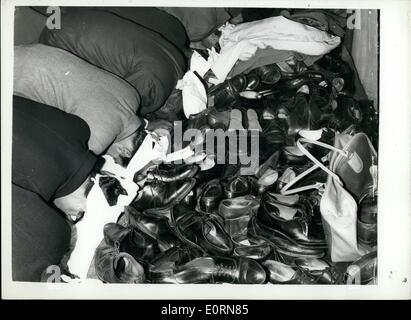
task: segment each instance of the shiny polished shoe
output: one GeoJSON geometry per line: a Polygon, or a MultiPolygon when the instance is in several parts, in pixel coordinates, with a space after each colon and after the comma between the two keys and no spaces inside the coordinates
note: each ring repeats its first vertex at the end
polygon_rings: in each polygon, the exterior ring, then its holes
{"type": "Polygon", "coordinates": [[[228,180],[228,181],[224,188],[224,197],[228,199],[244,196],[249,192],[250,188],[248,180],[243,176],[235,176],[228,180]]]}
{"type": "Polygon", "coordinates": [[[247,79],[245,75],[239,74],[231,79],[227,80],[222,83],[212,87],[208,90],[207,95],[209,101],[212,101],[212,106],[214,106],[217,111],[224,111],[228,109],[226,108],[232,107],[235,103],[239,101],[239,93],[245,90],[247,86],[247,79]]]}
{"type": "Polygon", "coordinates": [[[179,237],[188,245],[207,253],[211,255],[228,255],[232,253],[234,245],[232,241],[219,222],[213,216],[199,213],[183,205],[177,205],[171,209],[171,214],[172,222],[179,233],[179,237]]]}
{"type": "Polygon", "coordinates": [[[156,269],[161,266],[167,266],[173,268],[176,266],[182,265],[194,259],[203,255],[203,252],[194,248],[187,246],[183,245],[179,245],[171,248],[154,257],[154,258],[150,260],[150,270],[156,269]]]}
{"type": "Polygon", "coordinates": [[[301,245],[295,241],[292,241],[288,238],[279,236],[270,229],[266,228],[265,226],[260,224],[254,215],[250,220],[248,225],[247,232],[247,236],[250,242],[256,244],[260,244],[267,241],[273,245],[276,250],[278,254],[287,259],[302,257],[322,258],[325,254],[324,249],[319,247],[311,246],[305,246],[301,245]]]}
{"type": "Polygon", "coordinates": [[[213,179],[213,180],[206,182],[199,187],[196,191],[197,195],[197,209],[201,212],[206,213],[210,213],[214,212],[217,208],[219,203],[223,196],[223,188],[221,184],[219,179],[213,179]]]}
{"type": "Polygon", "coordinates": [[[184,164],[176,166],[170,165],[166,165],[162,168],[158,168],[152,169],[147,172],[147,178],[151,180],[156,179],[165,182],[170,182],[194,177],[198,171],[198,166],[194,164],[192,165],[186,165],[184,164]]]}
{"type": "Polygon", "coordinates": [[[161,252],[157,239],[140,231],[136,228],[131,226],[129,227],[124,227],[115,223],[107,223],[104,228],[104,239],[107,244],[113,247],[117,247],[120,252],[126,252],[132,256],[137,260],[147,261],[161,252]]]}
{"type": "Polygon", "coordinates": [[[98,279],[106,283],[145,283],[145,275],[143,266],[135,260],[132,256],[125,252],[120,252],[118,248],[114,247],[103,242],[96,250],[94,262],[95,264],[95,268],[98,279]]]}
{"type": "Polygon", "coordinates": [[[272,247],[266,241],[265,243],[254,245],[242,245],[236,246],[233,252],[233,256],[238,256],[245,257],[256,260],[263,260],[267,258],[271,253],[272,251],[272,247]]]}
{"type": "Polygon", "coordinates": [[[284,144],[286,140],[286,134],[287,130],[286,128],[287,124],[284,123],[284,121],[277,119],[272,119],[268,120],[264,120],[260,121],[262,128],[262,135],[266,140],[269,144],[284,144]]]}
{"type": "Polygon", "coordinates": [[[159,210],[165,210],[169,209],[178,203],[182,201],[193,188],[195,184],[195,179],[193,178],[186,179],[169,182],[164,182],[157,179],[151,180],[147,180],[135,199],[130,205],[134,208],[139,211],[155,212],[159,210]]]}
{"type": "Polygon", "coordinates": [[[242,216],[251,215],[252,208],[258,207],[259,201],[254,197],[250,195],[243,196],[227,199],[222,200],[219,205],[218,210],[220,215],[225,219],[233,219],[238,218],[242,216]]]}
{"type": "Polygon", "coordinates": [[[152,213],[144,212],[142,214],[138,215],[135,221],[136,226],[142,231],[147,234],[158,240],[159,246],[162,251],[168,250],[169,248],[177,246],[182,244],[182,242],[176,234],[174,228],[170,226],[168,219],[161,215],[157,215],[152,213]]]}
{"type": "Polygon", "coordinates": [[[259,222],[267,228],[273,231],[276,235],[298,243],[304,246],[313,246],[326,247],[326,242],[323,234],[314,233],[311,227],[311,218],[312,214],[308,206],[304,206],[292,207],[279,204],[267,194],[262,198],[260,206],[257,212],[257,218],[259,222]]]}
{"type": "Polygon", "coordinates": [[[181,284],[186,283],[220,283],[243,284],[263,284],[266,280],[266,273],[263,267],[256,261],[243,257],[226,257],[215,256],[211,257],[199,257],[177,268],[173,272],[167,273],[165,272],[152,282],[159,283],[177,283],[181,284]]]}

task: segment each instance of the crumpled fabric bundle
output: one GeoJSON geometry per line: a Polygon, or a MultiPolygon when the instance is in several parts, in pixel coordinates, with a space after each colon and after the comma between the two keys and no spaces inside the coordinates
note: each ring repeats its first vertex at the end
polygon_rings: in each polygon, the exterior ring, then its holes
{"type": "Polygon", "coordinates": [[[328,33],[306,25],[293,21],[281,16],[277,16],[257,21],[242,24],[235,26],[228,23],[221,29],[222,33],[219,42],[221,49],[219,58],[213,64],[211,68],[218,80],[216,84],[223,82],[232,68],[238,60],[247,60],[251,58],[258,49],[263,49],[269,47],[280,50],[291,50],[299,53],[316,56],[326,54],[338,46],[341,42],[341,38],[337,36],[333,36],[328,33]]]}

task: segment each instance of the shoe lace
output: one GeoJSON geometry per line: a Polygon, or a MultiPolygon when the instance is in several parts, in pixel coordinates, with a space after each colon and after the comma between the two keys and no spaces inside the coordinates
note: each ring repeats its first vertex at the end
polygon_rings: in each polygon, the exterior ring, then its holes
{"type": "MultiPolygon", "coordinates": [[[[301,200],[301,209],[299,210],[300,214],[297,218],[300,222],[304,224],[307,229],[311,222],[313,215],[313,205],[310,200],[304,197],[302,197],[301,200]]],[[[306,230],[307,232],[309,231],[307,230],[306,230]]]]}
{"type": "Polygon", "coordinates": [[[234,280],[237,276],[237,268],[233,265],[227,265],[223,263],[220,263],[215,265],[215,269],[212,275],[211,279],[212,283],[221,279],[232,278],[231,280],[234,281],[234,280]]]}

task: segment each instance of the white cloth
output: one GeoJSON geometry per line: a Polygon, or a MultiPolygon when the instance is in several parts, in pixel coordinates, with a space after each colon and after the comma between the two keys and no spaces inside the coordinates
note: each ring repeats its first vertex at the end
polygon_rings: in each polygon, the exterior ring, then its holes
{"type": "Polygon", "coordinates": [[[277,16],[257,21],[240,24],[235,26],[228,23],[221,29],[222,33],[219,42],[221,48],[220,55],[213,64],[211,68],[217,78],[215,84],[223,82],[232,68],[238,60],[247,60],[252,57],[259,48],[262,49],[269,47],[280,50],[289,50],[308,55],[316,56],[326,54],[338,46],[341,41],[340,37],[334,36],[310,26],[293,21],[281,16],[277,16]]]}
{"type": "Polygon", "coordinates": [[[183,79],[178,81],[176,88],[183,91],[182,92],[183,108],[186,118],[189,118],[190,115],[199,113],[203,111],[207,108],[207,96],[205,88],[203,84],[197,76],[190,70],[184,75],[183,79]]]}
{"type": "Polygon", "coordinates": [[[96,249],[103,237],[103,229],[106,223],[116,222],[119,216],[124,210],[124,205],[129,205],[135,196],[138,188],[136,184],[132,185],[126,181],[121,181],[123,187],[127,190],[128,194],[119,196],[117,205],[110,207],[99,185],[99,181],[100,175],[96,175],[94,184],[87,198],[87,210],[83,218],[75,225],[76,239],[75,247],[71,254],[67,264],[70,272],[78,276],[82,282],[85,279],[96,249]]]}
{"type": "Polygon", "coordinates": [[[198,52],[194,50],[190,60],[190,71],[195,71],[200,75],[198,76],[204,77],[204,76],[210,68],[211,64],[201,56],[198,52]]]}

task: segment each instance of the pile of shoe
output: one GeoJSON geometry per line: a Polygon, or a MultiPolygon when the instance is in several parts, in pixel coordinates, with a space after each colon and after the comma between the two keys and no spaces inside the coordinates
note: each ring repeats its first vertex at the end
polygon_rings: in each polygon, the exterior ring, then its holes
{"type": "MultiPolygon", "coordinates": [[[[206,130],[215,129],[239,133],[244,129],[247,148],[231,148],[232,141],[224,142],[228,153],[218,162],[218,150],[205,148],[201,163],[180,164],[162,163],[143,173],[137,173],[134,179],[143,185],[135,199],[124,211],[117,222],[106,225],[104,232],[104,241],[96,251],[95,265],[98,278],[105,282],[140,283],[216,283],[261,284],[270,282],[277,284],[331,284],[354,283],[358,278],[362,284],[376,282],[377,191],[375,180],[372,188],[363,181],[344,181],[344,186],[352,195],[357,205],[357,242],[368,249],[359,260],[335,263],[330,254],[330,242],[326,234],[320,205],[328,175],[322,170],[311,170],[313,164],[296,142],[306,139],[333,146],[337,135],[344,133],[351,137],[362,132],[373,145],[378,146],[378,114],[369,101],[357,101],[349,84],[353,82],[353,73],[348,65],[337,56],[330,53],[308,68],[295,65],[286,72],[274,64],[258,68],[230,79],[219,85],[208,84],[207,95],[212,104],[204,111],[189,117],[183,124],[185,129],[194,128],[205,134],[197,145],[205,144],[206,130]],[[255,167],[227,159],[250,155],[250,146],[254,141],[251,132],[257,134],[259,164],[255,167]],[[291,181],[297,191],[289,192],[291,181]]],[[[328,168],[327,150],[314,145],[304,144],[328,168]]],[[[370,171],[376,163],[363,163],[370,171]]]]}

